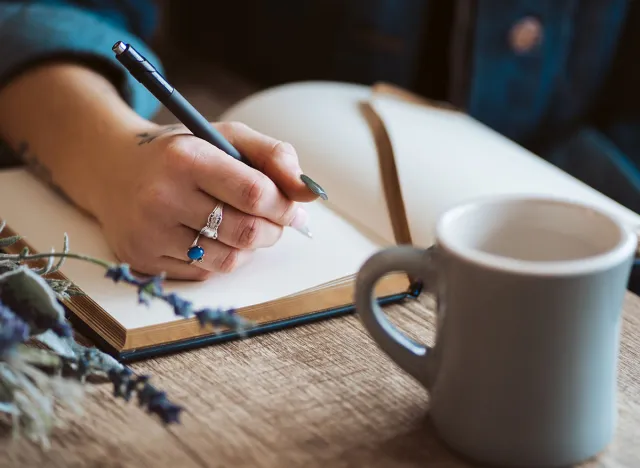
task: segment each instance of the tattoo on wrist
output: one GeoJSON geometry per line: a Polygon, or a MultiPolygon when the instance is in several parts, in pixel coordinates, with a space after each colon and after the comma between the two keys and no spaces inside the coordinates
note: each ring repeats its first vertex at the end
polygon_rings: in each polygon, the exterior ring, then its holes
{"type": "Polygon", "coordinates": [[[141,145],[149,143],[161,136],[172,132],[177,130],[183,128],[182,126],[178,125],[169,125],[171,126],[166,126],[156,131],[152,132],[145,132],[137,134],[136,136],[139,140],[137,145],[141,145]]]}
{"type": "Polygon", "coordinates": [[[70,203],[73,203],[69,196],[64,191],[54,180],[50,169],[46,166],[37,158],[35,154],[29,152],[29,148],[27,142],[22,142],[16,152],[17,157],[26,164],[29,171],[46,184],[57,194],[70,203]]]}

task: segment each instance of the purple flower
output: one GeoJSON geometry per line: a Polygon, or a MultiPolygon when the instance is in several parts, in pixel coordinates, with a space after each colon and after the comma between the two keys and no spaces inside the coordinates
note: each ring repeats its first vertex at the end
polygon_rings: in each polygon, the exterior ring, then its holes
{"type": "Polygon", "coordinates": [[[104,276],[112,279],[115,283],[122,282],[132,285],[137,286],[138,298],[138,302],[141,304],[149,305],[151,297],[162,297],[162,283],[164,280],[164,275],[157,275],[143,280],[135,277],[131,273],[129,265],[125,264],[120,264],[108,268],[104,276]]]}
{"type": "Polygon", "coordinates": [[[25,341],[29,338],[29,326],[19,317],[7,307],[0,303],[0,355],[3,355],[15,347],[16,345],[25,341]]]}
{"type": "Polygon", "coordinates": [[[106,272],[105,277],[110,278],[116,283],[122,281],[129,283],[135,284],[136,282],[135,278],[131,275],[129,265],[125,264],[121,264],[110,267],[106,272]]]}
{"type": "Polygon", "coordinates": [[[168,304],[172,306],[176,315],[184,317],[189,317],[192,313],[193,306],[191,302],[187,300],[182,298],[175,293],[171,293],[162,297],[168,304]]]}
{"type": "Polygon", "coordinates": [[[180,422],[180,415],[183,409],[183,408],[168,401],[160,408],[162,409],[156,412],[161,418],[165,424],[170,424],[174,423],[179,424],[180,422]]]}
{"type": "Polygon", "coordinates": [[[221,326],[219,325],[235,327],[240,324],[241,321],[235,313],[235,309],[227,309],[229,310],[219,309],[205,308],[194,312],[201,326],[208,324],[215,326],[221,326]]]}
{"type": "Polygon", "coordinates": [[[148,411],[157,415],[158,415],[165,424],[178,423],[180,422],[179,417],[183,408],[170,402],[163,396],[153,400],[147,407],[148,411]]]}
{"type": "Polygon", "coordinates": [[[130,379],[133,374],[131,370],[127,368],[121,369],[123,370],[112,369],[108,372],[108,376],[111,381],[114,385],[113,392],[114,397],[125,397],[129,383],[130,379]]]}
{"type": "Polygon", "coordinates": [[[148,412],[155,414],[166,424],[179,423],[179,416],[183,408],[173,403],[167,399],[165,392],[160,391],[153,387],[149,382],[150,377],[146,375],[134,376],[132,372],[127,368],[120,370],[112,369],[108,375],[114,386],[114,396],[118,397],[122,397],[125,401],[129,401],[134,393],[137,393],[138,406],[145,406],[148,412]]]}
{"type": "Polygon", "coordinates": [[[165,424],[175,423],[179,423],[179,416],[183,408],[169,401],[166,397],[165,392],[159,391],[153,388],[150,384],[146,383],[143,389],[140,393],[139,404],[142,405],[146,404],[147,410],[148,412],[153,413],[159,416],[165,424]]]}
{"type": "Polygon", "coordinates": [[[66,338],[72,337],[73,333],[71,326],[67,323],[63,322],[54,322],[51,327],[51,330],[56,334],[61,337],[66,338]]]}
{"type": "Polygon", "coordinates": [[[162,297],[162,282],[164,278],[163,276],[155,276],[142,281],[137,279],[138,293],[138,299],[139,303],[143,304],[148,305],[151,297],[162,297]]]}

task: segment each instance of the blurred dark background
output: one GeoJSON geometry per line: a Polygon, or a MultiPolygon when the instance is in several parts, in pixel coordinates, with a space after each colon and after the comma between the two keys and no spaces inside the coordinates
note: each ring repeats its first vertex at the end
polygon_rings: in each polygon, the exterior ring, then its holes
{"type": "MultiPolygon", "coordinates": [[[[428,28],[432,36],[428,41],[420,36],[426,16],[424,0],[358,0],[346,2],[339,0],[310,1],[306,0],[237,0],[221,2],[161,0],[162,25],[152,46],[161,57],[168,77],[191,99],[198,101],[209,117],[239,99],[260,88],[298,80],[335,80],[371,84],[373,79],[390,82],[418,92],[428,92],[430,96],[444,99],[446,90],[443,84],[428,80],[415,65],[422,62],[415,59],[421,54],[429,53],[431,64],[435,60],[442,61],[441,68],[447,70],[445,40],[438,40],[437,34],[447,34],[436,26],[428,28]],[[440,44],[429,52],[421,44],[440,44]]],[[[452,14],[452,2],[438,2],[439,17],[452,14]]]]}
{"type": "Polygon", "coordinates": [[[235,0],[226,2],[198,2],[198,8],[186,8],[176,1],[166,2],[164,13],[167,31],[183,47],[187,47],[200,59],[222,63],[236,71],[265,84],[310,78],[367,81],[372,74],[406,86],[412,84],[415,71],[409,65],[419,51],[417,46],[426,2],[422,0],[361,0],[357,1],[325,0],[321,2],[302,0],[279,1],[261,0],[235,0]]]}

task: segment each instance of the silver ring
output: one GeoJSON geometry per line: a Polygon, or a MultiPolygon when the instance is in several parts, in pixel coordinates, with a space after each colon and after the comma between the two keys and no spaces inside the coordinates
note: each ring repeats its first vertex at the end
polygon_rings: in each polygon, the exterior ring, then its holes
{"type": "Polygon", "coordinates": [[[201,235],[214,240],[218,238],[218,229],[222,221],[223,209],[223,203],[219,202],[209,215],[205,226],[199,231],[187,252],[187,255],[190,260],[189,264],[193,264],[196,262],[202,263],[205,255],[205,251],[198,243],[201,235]]]}
{"type": "Polygon", "coordinates": [[[209,215],[206,225],[200,230],[200,234],[210,239],[217,239],[218,235],[218,229],[222,221],[223,215],[223,203],[219,202],[214,209],[209,215]]]}

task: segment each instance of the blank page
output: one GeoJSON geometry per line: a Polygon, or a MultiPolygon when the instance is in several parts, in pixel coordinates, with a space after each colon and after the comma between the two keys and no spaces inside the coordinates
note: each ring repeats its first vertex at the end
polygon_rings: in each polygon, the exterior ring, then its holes
{"type": "Polygon", "coordinates": [[[464,113],[400,101],[392,97],[376,97],[372,102],[375,110],[383,121],[391,139],[411,233],[414,244],[425,247],[433,244],[435,223],[441,214],[454,205],[481,197],[503,194],[546,195],[567,198],[599,207],[633,226],[640,226],[640,217],[636,214],[472,118],[464,113]]]}
{"type": "MultiPolygon", "coordinates": [[[[280,298],[355,273],[364,261],[379,247],[318,201],[304,206],[309,211],[313,240],[287,227],[282,237],[274,247],[259,250],[249,263],[228,275],[220,275],[203,282],[167,282],[166,290],[179,292],[198,306],[223,307],[244,307],[280,298]]],[[[25,237],[25,241],[38,251],[62,250],[63,234],[68,232],[71,251],[115,262],[97,223],[60,198],[27,172],[20,169],[0,172],[0,217],[14,230],[25,237]]],[[[127,285],[117,285],[105,277],[103,268],[79,260],[67,260],[61,271],[127,329],[177,320],[170,308],[163,301],[153,300],[150,307],[138,305],[135,288],[127,285]]]]}
{"type": "Polygon", "coordinates": [[[290,143],[296,148],[302,169],[318,182],[327,191],[329,198],[328,202],[332,208],[363,228],[378,242],[386,245],[395,243],[381,178],[377,149],[371,129],[360,108],[361,103],[369,99],[371,92],[369,87],[352,84],[313,81],[277,86],[252,95],[233,106],[220,116],[222,120],[241,121],[261,132],[290,143]]]}

